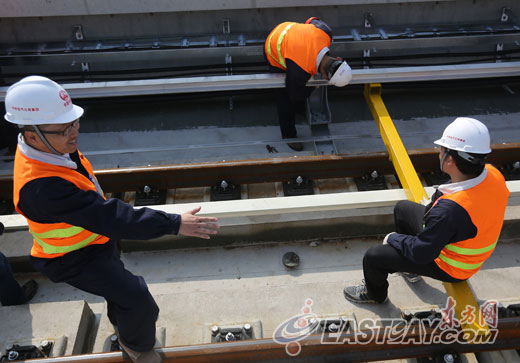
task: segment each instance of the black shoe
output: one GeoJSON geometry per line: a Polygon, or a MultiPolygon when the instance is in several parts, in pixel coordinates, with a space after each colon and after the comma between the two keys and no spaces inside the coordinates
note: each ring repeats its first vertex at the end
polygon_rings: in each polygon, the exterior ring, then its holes
{"type": "Polygon", "coordinates": [[[421,281],[422,279],[423,278],[419,275],[414,273],[404,272],[402,273],[408,282],[409,281],[411,283],[415,283],[421,281]]]}
{"type": "Polygon", "coordinates": [[[352,302],[359,303],[371,303],[375,304],[382,303],[386,302],[388,298],[381,302],[379,302],[369,297],[367,293],[367,289],[364,282],[359,285],[349,286],[344,288],[343,292],[346,299],[352,302]]]}
{"type": "Polygon", "coordinates": [[[287,143],[288,146],[295,151],[298,151],[296,152],[302,151],[304,147],[303,148],[303,143],[299,142],[293,142],[291,143],[287,143]]]}
{"type": "Polygon", "coordinates": [[[36,281],[32,280],[31,280],[27,282],[22,286],[24,297],[23,303],[27,303],[34,297],[38,290],[38,285],[36,281]]]}

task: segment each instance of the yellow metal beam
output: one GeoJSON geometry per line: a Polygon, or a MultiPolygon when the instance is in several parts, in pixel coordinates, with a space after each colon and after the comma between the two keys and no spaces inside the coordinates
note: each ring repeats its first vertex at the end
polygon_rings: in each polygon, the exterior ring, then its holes
{"type": "MultiPolygon", "coordinates": [[[[382,88],[381,84],[366,84],[364,90],[365,99],[379,128],[381,135],[399,179],[407,196],[408,200],[420,203],[428,200],[427,195],[422,184],[419,179],[417,174],[381,97],[382,88]]],[[[481,311],[475,297],[466,281],[457,283],[443,283],[447,292],[456,302],[455,309],[457,316],[462,323],[462,328],[469,338],[476,335],[480,336],[484,335],[487,336],[490,332],[488,324],[480,325],[481,311]],[[472,321],[465,319],[462,312],[469,307],[474,310],[476,318],[472,321]]]]}
{"type": "Polygon", "coordinates": [[[378,126],[385,145],[403,188],[409,200],[419,203],[428,200],[427,195],[419,179],[411,161],[385,106],[381,97],[381,84],[367,84],[365,87],[365,97],[374,118],[378,126]]]}

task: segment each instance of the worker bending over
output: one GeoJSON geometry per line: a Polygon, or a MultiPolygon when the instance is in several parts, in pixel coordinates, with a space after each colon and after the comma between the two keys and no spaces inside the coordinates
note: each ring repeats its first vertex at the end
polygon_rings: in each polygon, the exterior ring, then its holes
{"type": "Polygon", "coordinates": [[[73,104],[68,94],[61,86],[49,79],[38,76],[29,76],[14,84],[8,89],[5,100],[6,120],[19,126],[21,131],[19,135],[14,167],[14,204],[17,211],[26,217],[34,241],[30,259],[33,267],[55,282],[65,282],[81,290],[104,297],[107,302],[108,317],[117,330],[121,346],[134,362],[153,363],[163,361],[153,348],[155,344],[155,325],[159,310],[143,278],[127,271],[120,259],[116,245],[119,239],[146,240],[168,234],[179,234],[204,238],[217,232],[216,218],[195,216],[201,207],[180,215],[166,213],[148,208],[135,209],[130,205],[117,199],[106,200],[89,161],[77,148],[80,122],[84,109],[73,104]]]}
{"type": "MultiPolygon", "coordinates": [[[[340,87],[347,85],[352,78],[352,73],[348,64],[340,58],[329,57],[329,49],[332,39],[332,32],[330,27],[324,22],[315,17],[311,17],[304,24],[293,22],[284,22],[275,27],[267,37],[264,50],[269,64],[270,72],[286,72],[285,88],[279,88],[275,90],[277,108],[282,138],[294,138],[298,135],[295,126],[295,111],[298,104],[304,102],[312,91],[313,87],[306,87],[307,81],[318,73],[331,84],[340,87]]],[[[287,144],[295,151],[303,151],[303,144],[299,142],[292,142],[287,144]]]]}
{"type": "Polygon", "coordinates": [[[490,151],[490,138],[487,127],[479,121],[471,118],[460,117],[447,126],[441,138],[434,143],[440,146],[440,169],[451,177],[451,183],[440,185],[433,195],[430,203],[426,206],[408,201],[399,201],[394,210],[394,214],[397,233],[393,232],[386,236],[383,244],[370,248],[365,254],[363,261],[364,283],[357,286],[349,286],[344,289],[344,295],[347,300],[360,303],[381,303],[387,301],[388,287],[387,277],[389,273],[401,272],[421,275],[447,282],[457,282],[466,280],[478,271],[494,250],[501,230],[509,194],[503,175],[493,166],[484,162],[490,151]]]}

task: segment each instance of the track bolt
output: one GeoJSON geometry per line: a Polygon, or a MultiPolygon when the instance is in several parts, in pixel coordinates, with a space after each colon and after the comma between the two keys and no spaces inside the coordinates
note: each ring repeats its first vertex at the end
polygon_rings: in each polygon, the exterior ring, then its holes
{"type": "Polygon", "coordinates": [[[236,339],[235,335],[231,332],[228,332],[225,337],[225,340],[228,342],[235,341],[236,339]]]}
{"type": "Polygon", "coordinates": [[[379,176],[377,171],[375,169],[370,175],[373,180],[374,178],[374,180],[378,178],[378,176],[379,176]]]}
{"type": "Polygon", "coordinates": [[[332,332],[337,332],[339,329],[338,325],[334,323],[331,323],[328,328],[329,328],[329,331],[332,332]]]}
{"type": "Polygon", "coordinates": [[[296,179],[296,182],[298,186],[302,184],[303,182],[303,178],[300,176],[299,175],[296,179]]]}
{"type": "Polygon", "coordinates": [[[151,187],[150,187],[147,185],[145,185],[143,189],[143,191],[145,194],[149,194],[151,191],[151,187]]]}
{"type": "Polygon", "coordinates": [[[446,363],[454,363],[455,359],[453,355],[451,354],[445,354],[443,357],[443,361],[446,363]]]}
{"type": "Polygon", "coordinates": [[[224,180],[223,179],[221,183],[220,184],[220,188],[221,186],[222,190],[226,190],[227,186],[228,188],[228,183],[224,180]]]}
{"type": "Polygon", "coordinates": [[[14,361],[18,359],[19,355],[20,354],[16,351],[11,351],[8,353],[8,357],[7,357],[9,361],[14,361]]]}

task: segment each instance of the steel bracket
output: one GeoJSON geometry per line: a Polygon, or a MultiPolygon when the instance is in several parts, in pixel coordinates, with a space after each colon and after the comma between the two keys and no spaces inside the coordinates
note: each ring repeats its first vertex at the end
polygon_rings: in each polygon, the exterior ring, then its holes
{"type": "Polygon", "coordinates": [[[230,20],[226,18],[222,21],[223,30],[223,34],[229,34],[230,32],[230,20]]]}
{"type": "Polygon", "coordinates": [[[364,27],[367,28],[372,28],[373,18],[373,14],[371,13],[365,13],[364,16],[364,27]]]}
{"type": "Polygon", "coordinates": [[[284,195],[287,196],[312,195],[314,194],[313,181],[301,176],[295,178],[288,181],[283,182],[283,187],[284,195]]]}
{"type": "Polygon", "coordinates": [[[89,63],[87,62],[82,62],[81,65],[82,71],[85,72],[89,72],[89,63]]]}
{"type": "Polygon", "coordinates": [[[516,161],[516,162],[509,164],[507,164],[501,168],[501,172],[503,173],[506,180],[520,180],[520,161],[516,161]]]}
{"type": "Polygon", "coordinates": [[[135,206],[159,205],[166,204],[167,189],[159,189],[155,187],[146,185],[144,187],[136,192],[135,199],[135,206]]]}
{"type": "Polygon", "coordinates": [[[424,326],[431,327],[435,327],[442,319],[442,314],[440,308],[433,309],[421,311],[414,311],[406,310],[401,312],[402,317],[407,323],[414,324],[422,323],[424,326]]]}
{"type": "Polygon", "coordinates": [[[511,9],[512,8],[505,7],[501,9],[503,10],[502,11],[500,21],[503,22],[508,22],[512,16],[513,15],[511,9]]]}
{"type": "Polygon", "coordinates": [[[6,347],[6,354],[0,358],[0,362],[9,361],[16,361],[37,358],[42,358],[49,357],[51,351],[54,343],[48,340],[43,340],[39,346],[31,345],[25,345],[11,344],[6,347]]]}
{"type": "Polygon", "coordinates": [[[223,180],[219,183],[211,187],[211,191],[210,200],[213,201],[238,200],[241,199],[241,190],[240,185],[229,184],[226,180],[223,180]]]}
{"type": "Polygon", "coordinates": [[[348,332],[353,329],[350,322],[349,318],[345,316],[339,317],[330,317],[318,319],[311,319],[310,324],[312,325],[317,324],[316,331],[315,329],[314,333],[319,334],[343,334],[348,332]]]}
{"type": "Polygon", "coordinates": [[[250,340],[255,339],[255,335],[254,330],[252,324],[247,323],[242,325],[226,326],[216,326],[211,327],[211,343],[224,342],[228,342],[250,340]]]}
{"type": "Polygon", "coordinates": [[[503,305],[499,303],[498,310],[498,317],[499,319],[506,318],[513,318],[520,317],[520,303],[514,304],[510,304],[507,308],[503,306],[503,305]]]}
{"type": "Polygon", "coordinates": [[[84,36],[83,32],[82,27],[81,25],[77,25],[76,27],[75,25],[73,32],[75,39],[76,40],[80,40],[78,41],[84,40],[84,36]]]}
{"type": "MultiPolygon", "coordinates": [[[[330,136],[330,132],[327,125],[331,123],[331,114],[328,102],[328,97],[327,86],[319,86],[306,98],[306,116],[311,129],[311,132],[314,137],[319,136],[330,136]]],[[[329,140],[325,141],[315,141],[315,146],[316,154],[320,155],[337,154],[337,150],[333,140],[329,140]]]]}
{"type": "Polygon", "coordinates": [[[388,189],[384,175],[379,172],[374,170],[373,172],[367,173],[361,177],[354,178],[358,191],[362,191],[381,190],[388,189]]]}

